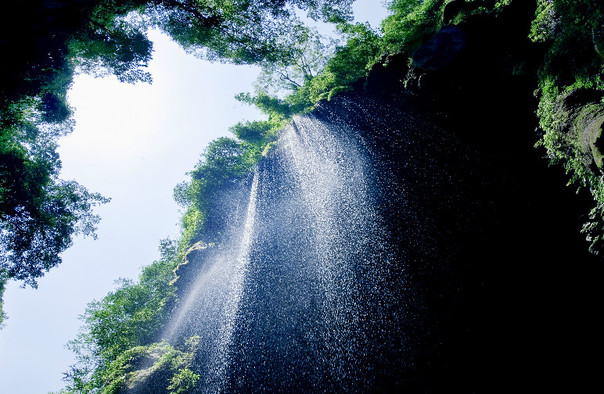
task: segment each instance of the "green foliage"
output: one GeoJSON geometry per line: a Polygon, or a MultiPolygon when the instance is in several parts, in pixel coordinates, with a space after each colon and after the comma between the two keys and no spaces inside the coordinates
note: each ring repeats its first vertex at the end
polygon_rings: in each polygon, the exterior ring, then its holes
{"type": "Polygon", "coordinates": [[[303,100],[296,101],[291,98],[295,95],[291,94],[284,99],[279,98],[268,94],[263,90],[259,90],[259,92],[254,96],[249,93],[240,93],[235,98],[240,101],[255,106],[268,116],[268,121],[272,123],[284,125],[286,121],[296,114],[304,111],[309,104],[303,100]]]}
{"type": "Polygon", "coordinates": [[[170,393],[181,394],[191,392],[194,388],[196,383],[199,379],[200,375],[193,372],[187,368],[182,368],[175,374],[173,376],[170,381],[170,384],[167,388],[170,393]]]}
{"type": "Polygon", "coordinates": [[[152,9],[153,22],[188,50],[208,59],[234,62],[238,64],[256,64],[264,61],[277,62],[288,59],[290,55],[289,43],[299,40],[306,30],[296,16],[295,9],[305,10],[310,18],[333,21],[340,21],[350,18],[350,0],[289,0],[279,1],[257,0],[236,0],[220,2],[208,0],[159,1],[152,9]]]}
{"type": "Polygon", "coordinates": [[[225,137],[221,137],[209,144],[204,153],[202,159],[196,166],[192,173],[192,177],[200,182],[202,189],[216,186],[220,187],[227,183],[231,183],[246,176],[250,171],[251,167],[255,164],[257,158],[255,152],[236,140],[225,137]]]}
{"type": "Polygon", "coordinates": [[[198,374],[193,373],[190,369],[199,340],[198,336],[187,339],[187,349],[183,352],[164,342],[156,343],[146,346],[138,346],[130,349],[120,355],[107,369],[104,374],[103,379],[106,383],[103,389],[103,393],[117,393],[125,388],[134,389],[141,385],[158,388],[163,387],[162,392],[177,393],[185,393],[190,391],[195,383],[199,378],[198,374]]]}
{"type": "Polygon", "coordinates": [[[75,57],[75,63],[81,71],[99,77],[114,74],[122,82],[134,83],[151,81],[151,75],[147,72],[142,71],[142,67],[146,67],[151,58],[152,50],[152,44],[143,32],[119,29],[114,31],[102,31],[86,32],[87,36],[83,34],[77,39],[70,42],[70,51],[75,57]]]}
{"type": "MultiPolygon", "coordinates": [[[[561,163],[569,174],[572,182],[589,189],[594,197],[596,204],[590,215],[590,222],[584,226],[584,231],[591,242],[590,250],[597,253],[604,248],[604,186],[602,177],[591,168],[581,141],[581,131],[576,125],[578,113],[565,103],[566,97],[581,91],[604,91],[604,63],[599,52],[601,43],[599,39],[604,25],[604,6],[596,2],[584,0],[579,1],[561,0],[539,0],[535,18],[532,24],[530,38],[547,48],[543,65],[539,73],[539,88],[540,98],[538,114],[543,136],[539,144],[545,147],[553,163],[561,163]]],[[[602,102],[599,107],[604,108],[602,102]]]]}
{"type": "Polygon", "coordinates": [[[441,28],[442,22],[441,18],[444,1],[440,0],[393,0],[389,7],[391,13],[382,23],[382,27],[384,35],[382,42],[382,51],[389,53],[405,53],[410,55],[412,51],[418,47],[425,39],[433,34],[441,28]]]}
{"type": "Polygon", "coordinates": [[[61,262],[60,253],[70,246],[74,235],[93,235],[99,217],[92,214],[92,206],[109,201],[98,194],[89,192],[74,181],[59,180],[60,163],[56,149],[56,139],[70,129],[70,125],[64,122],[57,125],[48,124],[48,120],[61,122],[67,111],[57,93],[64,96],[65,92],[46,94],[44,98],[24,98],[5,108],[0,119],[0,231],[0,270],[10,279],[20,280],[35,287],[37,278],[61,262]],[[39,111],[39,107],[46,107],[47,112],[39,111]]]}
{"type": "Polygon", "coordinates": [[[2,273],[0,273],[0,330],[3,326],[3,323],[6,318],[6,316],[3,310],[3,297],[5,289],[6,281],[5,275],[2,273]]]}
{"type": "MultiPolygon", "coordinates": [[[[241,142],[227,137],[222,137],[209,144],[194,170],[189,173],[191,177],[189,182],[182,183],[175,188],[175,200],[186,210],[182,219],[181,242],[179,246],[179,253],[184,254],[195,238],[201,238],[205,241],[211,243],[219,239],[226,227],[229,205],[236,202],[236,194],[244,180],[249,176],[261,154],[264,144],[260,143],[241,142]]],[[[265,135],[266,141],[270,140],[269,135],[265,135]]]]}
{"type": "Polygon", "coordinates": [[[153,387],[162,392],[175,393],[190,393],[200,376],[189,369],[192,363],[199,341],[199,337],[191,337],[185,343],[182,351],[165,342],[154,343],[143,346],[135,346],[123,352],[104,368],[100,370],[94,380],[74,382],[61,393],[86,393],[101,392],[105,394],[112,394],[122,392],[126,390],[135,390],[141,386],[148,387],[153,387]]]}
{"type": "Polygon", "coordinates": [[[574,1],[568,0],[539,0],[535,19],[532,25],[530,37],[535,41],[545,43],[549,46],[542,71],[542,80],[551,77],[556,78],[556,84],[564,88],[571,86],[578,87],[602,87],[602,58],[598,56],[599,37],[604,23],[604,6],[595,2],[587,0],[574,1]]]}
{"type": "Polygon", "coordinates": [[[276,138],[276,132],[281,125],[282,124],[269,121],[248,121],[244,122],[241,122],[237,124],[230,129],[233,134],[240,140],[259,148],[263,147],[272,141],[276,138]]]}
{"type": "Polygon", "coordinates": [[[35,288],[36,279],[61,262],[60,254],[71,245],[73,234],[93,235],[100,217],[91,213],[91,206],[108,201],[97,194],[92,194],[77,183],[48,178],[39,180],[40,175],[47,176],[37,163],[30,163],[16,159],[3,157],[4,161],[2,170],[6,169],[6,161],[17,169],[13,172],[3,171],[3,186],[12,181],[11,176],[15,174],[22,175],[27,183],[21,188],[19,184],[13,190],[3,187],[3,201],[15,206],[12,211],[4,210],[0,222],[0,268],[9,278],[21,280],[35,288]],[[8,200],[15,197],[18,199],[8,200]]]}
{"type": "MultiPolygon", "coordinates": [[[[71,110],[65,99],[72,81],[76,65],[86,56],[100,58],[108,56],[123,56],[110,62],[117,74],[141,67],[136,57],[129,58],[114,47],[100,54],[94,48],[108,41],[108,36],[96,34],[109,28],[94,18],[94,10],[100,2],[95,0],[66,1],[68,0],[21,2],[10,0],[0,4],[0,12],[8,19],[0,27],[0,34],[7,39],[0,41],[0,51],[3,59],[0,70],[0,268],[8,279],[17,279],[35,287],[37,278],[61,262],[60,254],[69,247],[75,234],[93,235],[99,217],[92,214],[92,206],[109,201],[95,193],[90,193],[78,183],[59,179],[60,163],[57,151],[57,139],[72,130],[71,110]],[[78,46],[88,48],[86,53],[75,53],[78,46]]],[[[124,41],[137,42],[128,37],[124,41]]]]}
{"type": "Polygon", "coordinates": [[[379,59],[382,54],[379,35],[369,27],[369,24],[341,24],[337,27],[346,41],[346,45],[337,48],[335,54],[327,63],[324,69],[315,80],[310,83],[307,90],[311,102],[316,103],[320,100],[326,98],[335,89],[339,89],[349,86],[360,78],[366,76],[369,70],[379,59]]]}
{"type": "Polygon", "coordinates": [[[288,92],[296,90],[314,78],[325,66],[327,62],[333,55],[337,44],[336,40],[321,36],[316,29],[303,26],[296,26],[296,33],[285,37],[285,44],[289,49],[288,57],[272,61],[264,61],[260,63],[262,70],[257,82],[257,90],[269,94],[277,94],[283,91],[288,92]]]}
{"type": "MultiPolygon", "coordinates": [[[[351,84],[367,74],[372,65],[377,62],[381,54],[380,36],[366,24],[358,24],[340,23],[337,28],[345,41],[345,45],[338,45],[334,40],[325,45],[317,35],[311,34],[306,42],[294,47],[293,63],[280,63],[271,67],[263,65],[263,72],[257,82],[256,94],[244,93],[237,96],[240,101],[254,105],[268,116],[268,123],[255,125],[254,127],[265,127],[271,135],[286,124],[293,115],[312,109],[320,100],[328,98],[333,92],[347,89],[351,84]],[[279,98],[276,94],[284,91],[288,93],[285,98],[279,98]],[[316,59],[310,63],[305,59],[316,59]]],[[[232,128],[235,133],[245,133],[248,129],[239,125],[232,128]]]]}
{"type": "Polygon", "coordinates": [[[143,270],[137,284],[127,280],[120,280],[118,289],[108,294],[103,300],[90,303],[82,317],[84,324],[77,338],[69,343],[69,347],[76,354],[78,363],[65,375],[70,389],[76,392],[96,392],[92,389],[102,387],[116,379],[110,378],[115,370],[123,367],[136,351],[131,349],[152,343],[167,313],[166,304],[174,295],[175,290],[173,284],[175,278],[174,271],[177,261],[176,243],[166,240],[160,244],[161,258],[143,270]]]}
{"type": "Polygon", "coordinates": [[[329,99],[339,92],[349,89],[354,82],[367,75],[372,66],[381,60],[384,54],[404,52],[408,55],[430,35],[441,27],[443,0],[424,1],[418,0],[395,0],[388,6],[392,14],[382,22],[382,34],[372,30],[368,24],[340,22],[337,27],[342,41],[322,41],[315,33],[309,32],[300,42],[290,44],[293,54],[284,60],[264,62],[262,75],[257,82],[256,94],[252,95],[248,93],[239,95],[240,100],[256,106],[269,116],[269,121],[279,119],[282,125],[295,114],[312,109],[320,100],[329,99]],[[285,91],[289,93],[283,98],[278,98],[277,93],[285,91]],[[311,65],[305,59],[316,59],[311,65]]]}
{"type": "Polygon", "coordinates": [[[555,10],[553,2],[540,0],[537,3],[537,8],[535,18],[532,23],[529,37],[536,42],[546,42],[551,36],[556,27],[556,19],[555,10]]]}

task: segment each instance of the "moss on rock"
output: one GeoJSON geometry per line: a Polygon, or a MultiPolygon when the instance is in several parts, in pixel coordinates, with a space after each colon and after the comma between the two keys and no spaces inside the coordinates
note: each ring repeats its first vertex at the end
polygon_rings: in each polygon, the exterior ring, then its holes
{"type": "Polygon", "coordinates": [[[185,350],[181,351],[165,342],[156,343],[146,346],[138,346],[123,353],[110,365],[104,377],[106,381],[104,393],[144,393],[151,389],[157,392],[178,393],[178,394],[190,392],[199,378],[198,374],[193,373],[190,368],[200,339],[194,336],[185,341],[185,350]]]}

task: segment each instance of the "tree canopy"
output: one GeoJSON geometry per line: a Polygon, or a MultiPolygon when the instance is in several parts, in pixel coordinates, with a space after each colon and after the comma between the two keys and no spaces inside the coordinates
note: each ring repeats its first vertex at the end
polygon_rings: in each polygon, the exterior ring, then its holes
{"type": "Polygon", "coordinates": [[[296,10],[305,11],[309,17],[318,20],[337,22],[350,19],[352,0],[252,0],[214,1],[169,0],[155,2],[147,11],[154,23],[184,47],[207,58],[233,62],[239,64],[255,64],[265,61],[273,62],[286,61],[292,57],[290,42],[302,40],[308,28],[303,25],[298,16],[296,10]]]}
{"type": "Polygon", "coordinates": [[[151,75],[144,70],[152,56],[152,44],[145,34],[149,28],[159,28],[189,51],[207,59],[243,64],[280,64],[286,67],[299,59],[299,53],[292,50],[292,42],[308,40],[309,30],[299,19],[303,13],[316,20],[340,22],[350,18],[352,0],[119,0],[35,0],[28,2],[8,0],[0,4],[0,12],[8,17],[0,27],[0,54],[3,60],[0,66],[0,229],[1,252],[0,274],[9,279],[17,279],[34,286],[38,277],[61,262],[60,253],[70,246],[74,234],[92,235],[99,218],[92,214],[92,207],[107,200],[72,181],[68,182],[59,179],[60,161],[56,151],[57,139],[72,130],[71,109],[65,99],[75,73],[84,72],[99,75],[114,74],[121,82],[151,82],[151,75]]]}

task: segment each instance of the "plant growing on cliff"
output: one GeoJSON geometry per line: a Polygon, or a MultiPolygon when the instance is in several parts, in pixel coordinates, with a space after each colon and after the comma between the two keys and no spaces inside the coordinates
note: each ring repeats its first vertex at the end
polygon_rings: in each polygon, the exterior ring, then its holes
{"type": "Polygon", "coordinates": [[[182,233],[179,250],[182,255],[192,244],[200,239],[209,243],[214,242],[220,239],[228,221],[228,211],[230,207],[226,202],[237,198],[234,194],[239,190],[241,183],[251,172],[261,154],[261,150],[271,137],[262,134],[262,128],[257,124],[253,123],[245,125],[239,125],[238,129],[240,133],[246,133],[248,139],[255,142],[241,142],[231,138],[223,137],[210,143],[195,167],[189,174],[191,178],[188,182],[183,182],[176,187],[174,193],[175,200],[185,211],[181,225],[182,233]]]}
{"type": "Polygon", "coordinates": [[[199,341],[199,337],[192,337],[185,341],[184,349],[180,350],[165,342],[154,343],[144,346],[135,346],[123,352],[105,368],[101,370],[97,377],[90,381],[73,381],[69,387],[61,391],[61,393],[84,393],[97,392],[100,388],[103,393],[110,394],[139,389],[143,385],[157,391],[177,394],[191,392],[200,377],[190,369],[199,341]]]}
{"type": "Polygon", "coordinates": [[[572,182],[590,190],[596,202],[596,206],[590,214],[590,221],[584,227],[584,231],[591,243],[590,250],[596,254],[604,249],[604,181],[602,177],[602,167],[597,165],[597,159],[586,142],[589,125],[583,125],[580,117],[604,115],[604,62],[600,52],[604,22],[604,6],[593,1],[539,0],[535,19],[532,25],[530,38],[542,45],[546,45],[547,49],[543,65],[539,72],[539,87],[540,99],[538,111],[540,126],[543,131],[543,136],[540,143],[547,151],[553,163],[561,163],[569,174],[572,182]]]}
{"type": "Polygon", "coordinates": [[[4,277],[4,275],[0,274],[0,328],[2,328],[6,316],[3,310],[3,302],[2,302],[4,290],[5,290],[6,280],[4,277]]]}
{"type": "MultiPolygon", "coordinates": [[[[263,72],[257,82],[255,94],[241,93],[236,97],[241,101],[255,106],[268,116],[268,122],[273,125],[270,133],[275,134],[277,130],[284,127],[292,116],[312,109],[322,100],[331,98],[335,93],[349,89],[352,84],[367,74],[372,65],[378,61],[382,52],[380,35],[367,24],[340,23],[336,26],[342,41],[331,41],[329,45],[322,44],[318,37],[313,36],[313,45],[304,44],[296,48],[297,56],[289,63],[284,63],[277,67],[264,67],[263,72]],[[315,57],[317,53],[323,53],[311,65],[303,59],[315,57]]],[[[236,125],[233,131],[238,130],[236,125]]]]}
{"type": "Polygon", "coordinates": [[[444,5],[444,1],[440,0],[428,0],[424,1],[412,0],[393,0],[389,6],[391,13],[382,23],[382,27],[384,34],[382,45],[383,51],[387,53],[405,53],[410,56],[412,50],[416,48],[429,36],[438,30],[442,24],[442,9],[444,5]]]}
{"type": "Polygon", "coordinates": [[[84,323],[77,338],[69,343],[69,348],[76,354],[77,362],[65,376],[69,389],[75,392],[95,392],[116,379],[110,378],[118,365],[124,366],[125,360],[133,354],[127,352],[137,352],[131,349],[152,344],[166,316],[166,305],[174,295],[173,282],[175,278],[174,269],[178,260],[175,242],[164,240],[160,246],[161,258],[144,269],[137,284],[127,280],[118,280],[118,288],[100,301],[95,301],[89,304],[82,318],[84,323]]]}

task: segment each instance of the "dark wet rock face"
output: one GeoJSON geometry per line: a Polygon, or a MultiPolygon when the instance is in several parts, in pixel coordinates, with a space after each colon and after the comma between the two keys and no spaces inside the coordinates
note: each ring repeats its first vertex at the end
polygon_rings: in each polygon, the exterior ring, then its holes
{"type": "MultiPolygon", "coordinates": [[[[201,391],[276,392],[356,391],[455,392],[496,392],[521,386],[534,389],[572,386],[591,369],[588,361],[582,357],[596,326],[591,314],[597,295],[596,259],[588,254],[578,232],[579,220],[572,207],[578,203],[575,194],[561,185],[558,176],[530,147],[492,149],[466,135],[483,131],[483,125],[473,121],[469,112],[461,134],[450,123],[431,116],[432,101],[407,95],[386,98],[382,95],[349,93],[322,105],[313,115],[298,118],[283,134],[275,149],[262,162],[250,186],[251,194],[229,244],[200,251],[190,264],[201,268],[191,287],[188,309],[176,314],[172,340],[198,335],[201,339],[194,370],[202,376],[201,391]],[[549,380],[553,372],[561,378],[549,380]]],[[[524,123],[528,118],[517,117],[517,133],[533,131],[524,123]]]]}
{"type": "Polygon", "coordinates": [[[464,48],[466,44],[466,37],[464,31],[454,26],[446,26],[438,32],[413,53],[413,60],[414,64],[422,69],[429,71],[433,71],[441,69],[449,65],[464,48]]]}
{"type": "Polygon", "coordinates": [[[599,91],[587,89],[576,89],[562,96],[557,102],[555,106],[555,111],[558,121],[557,125],[558,131],[570,141],[578,141],[577,148],[581,156],[581,159],[585,167],[597,174],[603,173],[602,166],[602,161],[604,150],[604,143],[602,138],[602,125],[604,122],[604,104],[602,104],[603,94],[599,91]]]}
{"type": "MultiPolygon", "coordinates": [[[[364,110],[349,104],[333,103],[330,116],[347,120],[355,127],[365,131],[366,140],[376,154],[381,180],[382,211],[398,255],[404,256],[404,266],[415,300],[407,305],[407,316],[412,316],[413,323],[405,334],[409,349],[407,363],[400,369],[396,385],[412,392],[496,392],[513,389],[519,385],[536,389],[582,385],[593,371],[584,349],[596,336],[595,318],[589,311],[597,305],[600,260],[588,253],[579,233],[581,218],[579,214],[585,207],[572,190],[564,187],[563,176],[548,166],[532,146],[491,145],[475,133],[505,133],[510,126],[516,134],[533,133],[533,114],[505,119],[507,111],[473,116],[471,108],[441,121],[424,110],[435,105],[431,101],[409,97],[393,100],[374,97],[362,99],[364,110]],[[496,119],[486,130],[480,120],[489,115],[496,119]],[[562,378],[550,381],[552,372],[562,378]]],[[[509,100],[509,107],[499,107],[512,111],[520,100],[509,100]]],[[[518,96],[531,93],[519,88],[518,96]]]]}
{"type": "MultiPolygon", "coordinates": [[[[476,20],[460,26],[466,45],[451,59],[416,72],[399,59],[378,67],[353,91],[321,104],[315,112],[295,119],[249,181],[220,246],[192,251],[189,266],[182,271],[187,287],[167,331],[168,340],[177,343],[197,334],[200,346],[191,367],[200,377],[199,392],[366,392],[485,393],[558,390],[581,391],[597,381],[597,373],[590,356],[601,330],[596,314],[601,300],[599,259],[589,254],[579,231],[588,202],[565,186],[564,175],[549,166],[535,147],[534,81],[521,72],[510,72],[509,61],[528,50],[517,27],[504,17],[495,22],[476,20]]],[[[458,32],[450,31],[442,41],[459,49],[458,32]]],[[[519,7],[510,18],[530,18],[530,9],[519,7]]]]}

